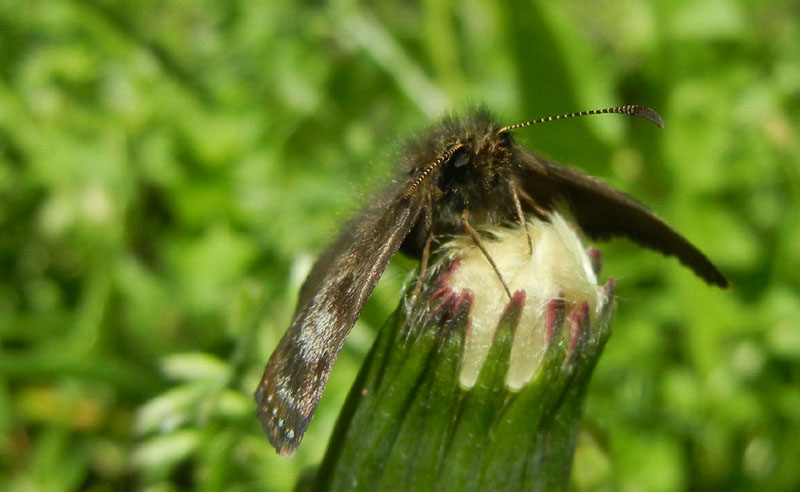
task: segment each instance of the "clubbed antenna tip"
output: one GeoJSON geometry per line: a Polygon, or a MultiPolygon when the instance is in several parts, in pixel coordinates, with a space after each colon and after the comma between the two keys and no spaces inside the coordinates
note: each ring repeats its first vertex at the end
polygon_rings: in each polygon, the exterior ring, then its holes
{"type": "Polygon", "coordinates": [[[663,120],[659,114],[654,110],[648,107],[633,105],[629,106],[623,106],[623,108],[631,108],[631,112],[626,114],[629,114],[635,116],[646,119],[657,125],[659,128],[663,128],[664,124],[663,120]]]}

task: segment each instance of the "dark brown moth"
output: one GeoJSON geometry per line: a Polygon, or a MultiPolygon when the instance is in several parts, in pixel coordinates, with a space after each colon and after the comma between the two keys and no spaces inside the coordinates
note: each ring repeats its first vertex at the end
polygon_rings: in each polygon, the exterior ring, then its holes
{"type": "Polygon", "coordinates": [[[503,127],[483,108],[462,119],[445,119],[438,127],[411,142],[399,167],[399,174],[383,193],[350,222],[317,261],[301,289],[293,321],[271,357],[255,394],[259,418],[272,445],[283,456],[292,456],[301,441],[326,384],[334,362],[346,338],[392,256],[399,250],[421,259],[421,276],[427,267],[429,256],[440,240],[467,233],[478,241],[473,225],[523,225],[526,213],[544,217],[558,204],[565,204],[583,232],[595,240],[621,236],[666,255],[673,256],[710,284],[726,288],[728,281],[705,255],[637,200],[601,181],[533,153],[513,142],[512,130],[547,121],[599,113],[620,113],[644,118],[662,127],[660,115],[648,108],[630,105],[552,117],[503,127]]]}

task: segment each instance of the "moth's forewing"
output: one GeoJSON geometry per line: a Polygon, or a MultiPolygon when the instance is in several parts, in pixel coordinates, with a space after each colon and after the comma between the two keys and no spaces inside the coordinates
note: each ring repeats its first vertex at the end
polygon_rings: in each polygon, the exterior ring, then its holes
{"type": "Polygon", "coordinates": [[[710,284],[727,287],[728,281],[703,253],[637,200],[601,181],[578,171],[518,148],[517,155],[520,161],[517,174],[517,183],[522,195],[528,197],[540,207],[550,209],[561,200],[567,203],[577,223],[588,236],[597,239],[607,239],[614,236],[623,236],[641,245],[671,256],[675,256],[685,265],[710,284]]]}
{"type": "Polygon", "coordinates": [[[292,323],[270,358],[255,395],[259,417],[270,442],[282,456],[293,455],[304,434],[326,384],[333,363],[350,331],[388,263],[419,216],[422,201],[418,194],[405,198],[402,191],[388,199],[375,201],[352,222],[316,263],[301,290],[298,306],[292,323]]]}

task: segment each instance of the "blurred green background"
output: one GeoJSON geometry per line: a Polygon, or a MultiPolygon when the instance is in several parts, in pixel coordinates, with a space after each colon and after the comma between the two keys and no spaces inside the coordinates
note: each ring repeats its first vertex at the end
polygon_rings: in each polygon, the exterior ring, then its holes
{"type": "Polygon", "coordinates": [[[0,2],[0,490],[290,490],[300,472],[320,459],[338,409],[376,330],[399,300],[399,288],[415,263],[401,259],[392,264],[347,343],[304,442],[293,461],[278,458],[260,430],[251,396],[268,356],[290,321],[298,288],[313,259],[347,216],[386,180],[404,137],[433,123],[442,115],[485,103],[506,123],[627,102],[656,108],[667,122],[664,131],[639,120],[610,115],[559,122],[520,131],[517,139],[551,157],[598,175],[642,200],[707,253],[734,283],[730,292],[710,288],[677,263],[620,241],[604,245],[605,273],[619,281],[615,329],[592,383],[573,475],[574,490],[797,490],[800,486],[800,167],[800,5],[795,1],[701,0],[645,3],[626,0],[583,2],[456,0],[357,2],[349,1],[6,1],[0,2]]]}

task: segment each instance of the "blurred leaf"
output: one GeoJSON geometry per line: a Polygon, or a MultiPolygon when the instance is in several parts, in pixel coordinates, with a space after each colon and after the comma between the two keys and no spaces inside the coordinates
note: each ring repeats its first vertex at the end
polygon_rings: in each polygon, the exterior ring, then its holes
{"type": "Polygon", "coordinates": [[[203,381],[209,384],[222,383],[229,375],[230,369],[227,364],[217,358],[205,353],[185,353],[183,354],[172,354],[164,358],[161,363],[161,369],[166,377],[175,381],[203,381]]]}

